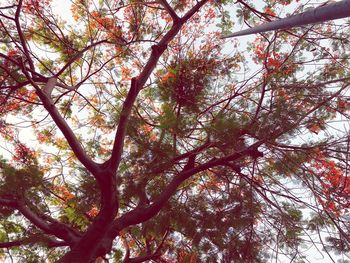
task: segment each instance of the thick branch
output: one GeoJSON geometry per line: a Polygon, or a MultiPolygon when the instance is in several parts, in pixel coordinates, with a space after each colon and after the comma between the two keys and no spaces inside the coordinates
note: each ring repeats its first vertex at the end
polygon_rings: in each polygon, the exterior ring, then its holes
{"type": "Polygon", "coordinates": [[[23,202],[17,202],[16,208],[21,212],[23,216],[27,218],[30,222],[40,229],[47,233],[50,233],[51,235],[51,231],[50,224],[45,221],[41,218],[24,204],[23,202]]]}
{"type": "MultiPolygon", "coordinates": [[[[88,156],[77,138],[72,130],[64,119],[58,111],[51,99],[48,91],[51,91],[56,83],[55,78],[51,78],[47,83],[43,91],[38,86],[38,85],[31,80],[31,84],[36,87],[37,93],[45,108],[48,112],[53,120],[56,124],[65,137],[68,143],[73,151],[75,155],[78,159],[91,173],[95,175],[98,173],[99,169],[98,165],[91,160],[88,156]]],[[[30,79],[30,78],[26,72],[26,76],[30,79]]]]}
{"type": "Polygon", "coordinates": [[[215,158],[208,162],[190,169],[185,169],[176,176],[173,179],[168,185],[162,192],[158,198],[149,206],[145,208],[141,208],[139,207],[125,214],[119,218],[115,222],[113,231],[116,236],[120,230],[130,225],[138,224],[148,220],[157,214],[172,196],[176,193],[177,189],[185,180],[198,173],[206,170],[213,167],[223,165],[241,158],[245,156],[251,156],[253,152],[258,152],[257,148],[266,141],[262,140],[258,142],[243,150],[221,158],[215,158]]]}
{"type": "Polygon", "coordinates": [[[193,16],[202,6],[208,2],[208,0],[203,0],[199,2],[196,2],[198,3],[182,17],[181,20],[184,23],[185,22],[193,16]]]}
{"type": "Polygon", "coordinates": [[[157,45],[152,46],[152,51],[149,59],[145,66],[138,77],[133,79],[131,85],[128,95],[124,103],[118,127],[116,134],[111,157],[107,162],[109,162],[109,166],[112,170],[116,171],[118,168],[120,162],[123,149],[124,141],[128,120],[130,116],[133,105],[139,92],[143,87],[156,66],[161,56],[166,49],[169,42],[172,41],[177,34],[180,30],[183,24],[195,14],[208,0],[204,0],[199,2],[190,10],[179,20],[175,21],[172,27],[164,36],[157,45]]]}
{"type": "Polygon", "coordinates": [[[18,3],[15,15],[15,21],[16,27],[24,53],[27,59],[31,70],[34,71],[35,71],[34,63],[33,62],[30,56],[30,53],[28,49],[27,44],[22,31],[19,20],[21,10],[23,2],[23,0],[19,0],[18,3]]]}
{"type": "Polygon", "coordinates": [[[16,201],[14,200],[12,200],[4,198],[0,198],[0,205],[5,206],[11,207],[15,207],[16,205],[16,201]]]}
{"type": "Polygon", "coordinates": [[[0,248],[6,248],[17,247],[22,245],[26,243],[26,240],[24,239],[20,240],[18,240],[6,242],[1,242],[0,244],[0,248]]]}
{"type": "Polygon", "coordinates": [[[58,222],[53,219],[50,220],[55,223],[49,223],[42,219],[48,216],[40,216],[36,213],[33,211],[21,201],[18,201],[15,207],[17,209],[21,212],[23,216],[27,218],[30,222],[40,229],[44,231],[46,233],[52,235],[54,235],[59,238],[64,240],[68,243],[71,244],[77,242],[80,237],[79,236],[75,231],[71,229],[66,225],[58,222]]]}
{"type": "Polygon", "coordinates": [[[152,254],[150,250],[146,255],[137,257],[135,258],[131,258],[129,257],[130,253],[130,249],[125,238],[121,238],[123,239],[124,246],[125,246],[127,251],[126,254],[125,258],[123,261],[123,263],[139,263],[144,262],[150,260],[155,260],[161,256],[161,250],[166,239],[169,233],[169,231],[167,230],[163,237],[161,242],[154,252],[152,254]]]}
{"type": "Polygon", "coordinates": [[[116,171],[117,167],[118,167],[120,162],[123,149],[124,141],[125,136],[127,127],[128,120],[131,113],[132,108],[137,96],[139,91],[138,90],[137,79],[133,78],[131,82],[131,86],[129,92],[125,101],[123,105],[116,134],[112,152],[112,155],[109,161],[109,167],[114,171],[116,171]]]}
{"type": "Polygon", "coordinates": [[[44,106],[58,127],[64,135],[71,148],[79,160],[88,170],[94,174],[98,171],[98,167],[88,156],[73,132],[69,126],[60,114],[55,106],[52,102],[50,98],[39,92],[37,92],[44,106]]]}
{"type": "Polygon", "coordinates": [[[43,238],[42,236],[39,237],[35,235],[35,236],[30,237],[18,240],[11,241],[5,242],[1,242],[0,244],[0,248],[7,248],[16,247],[24,245],[40,243],[41,242],[45,242],[49,248],[57,247],[68,246],[68,245],[66,242],[54,239],[47,237],[43,238]]]}
{"type": "Polygon", "coordinates": [[[110,167],[114,172],[118,168],[121,158],[127,126],[128,120],[130,116],[133,105],[136,99],[138,94],[146,82],[150,75],[154,69],[160,57],[163,53],[167,47],[167,43],[172,40],[179,31],[181,27],[181,24],[176,24],[163,38],[160,42],[163,45],[158,45],[152,46],[152,50],[151,55],[147,63],[144,68],[140,74],[137,78],[133,78],[131,83],[131,87],[124,103],[119,122],[118,127],[116,134],[111,157],[109,161],[110,167]]]}
{"type": "Polygon", "coordinates": [[[114,220],[117,214],[118,208],[118,202],[116,188],[117,190],[115,173],[111,172],[107,170],[97,176],[101,194],[101,209],[97,216],[84,234],[80,239],[80,240],[71,247],[71,251],[59,260],[60,263],[67,262],[67,263],[74,262],[78,263],[81,262],[90,262],[92,258],[102,257],[112,249],[113,243],[113,239],[108,236],[108,231],[114,220]]]}
{"type": "Polygon", "coordinates": [[[52,218],[46,215],[40,215],[32,210],[26,205],[24,200],[19,200],[4,198],[0,198],[0,205],[10,207],[16,209],[35,226],[40,229],[45,233],[49,235],[53,235],[61,239],[70,244],[77,242],[81,235],[75,231],[64,224],[58,222],[52,218]],[[49,220],[50,222],[45,221],[45,218],[49,220]]]}
{"type": "Polygon", "coordinates": [[[169,14],[175,23],[179,20],[179,18],[175,11],[174,10],[166,0],[159,0],[160,3],[165,9],[169,14]]]}
{"type": "MultiPolygon", "coordinates": [[[[49,79],[48,78],[39,73],[35,71],[30,68],[26,67],[23,63],[23,61],[19,60],[18,61],[2,53],[0,53],[0,57],[1,57],[6,60],[10,61],[13,65],[15,65],[19,68],[26,71],[31,73],[32,75],[31,79],[36,82],[45,82],[49,79]]],[[[19,83],[23,83],[30,84],[30,82],[28,81],[24,81],[19,83]]],[[[4,88],[9,88],[7,87],[1,87],[4,88]]],[[[2,69],[5,69],[3,66],[2,69]]],[[[1,27],[1,23],[0,25],[1,27]]]]}

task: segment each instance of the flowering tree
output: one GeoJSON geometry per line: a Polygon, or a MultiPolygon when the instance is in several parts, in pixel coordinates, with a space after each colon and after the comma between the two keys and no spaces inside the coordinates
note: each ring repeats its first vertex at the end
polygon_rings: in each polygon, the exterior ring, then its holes
{"type": "Polygon", "coordinates": [[[253,24],[263,19],[268,20],[292,1],[261,1],[262,11],[247,1],[192,1],[76,0],[68,2],[73,19],[66,21],[56,13],[50,0],[16,0],[0,5],[0,126],[2,158],[0,162],[0,244],[2,258],[15,258],[19,262],[142,262],[152,260],[158,262],[262,262],[285,255],[301,261],[305,257],[303,246],[315,241],[310,235],[318,234],[326,256],[332,257],[331,248],[343,254],[350,250],[348,217],[350,185],[348,175],[349,140],[346,128],[332,123],[348,119],[349,49],[348,29],[330,22],[326,25],[261,35],[249,45],[246,57],[235,43],[220,39],[221,32],[231,30],[235,7],[238,20],[253,24]],[[228,42],[230,51],[223,49],[228,42]]]}

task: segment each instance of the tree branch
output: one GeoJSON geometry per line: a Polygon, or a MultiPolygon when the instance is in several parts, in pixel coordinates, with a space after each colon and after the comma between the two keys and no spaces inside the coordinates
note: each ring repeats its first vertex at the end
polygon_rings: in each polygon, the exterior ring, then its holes
{"type": "Polygon", "coordinates": [[[26,76],[31,83],[35,88],[37,93],[45,108],[48,112],[53,120],[56,124],[65,137],[67,141],[75,155],[82,164],[95,176],[97,175],[100,170],[99,166],[88,157],[85,151],[77,138],[72,130],[64,119],[58,111],[54,104],[53,104],[52,100],[47,91],[52,91],[52,90],[56,84],[57,78],[50,78],[47,82],[43,90],[33,81],[25,69],[23,71],[26,76]]]}
{"type": "MultiPolygon", "coordinates": [[[[18,61],[2,53],[0,53],[0,57],[4,58],[4,59],[9,61],[13,64],[17,66],[19,68],[23,70],[25,69],[26,71],[31,73],[32,75],[31,79],[36,82],[45,82],[49,79],[48,78],[37,72],[31,69],[32,68],[25,67],[25,65],[21,64],[23,61],[18,61]]],[[[22,82],[17,82],[19,83],[23,83],[30,84],[30,82],[28,81],[24,81],[22,82]]],[[[3,66],[2,69],[5,69],[3,66]]],[[[1,27],[1,23],[0,25],[1,27]]]]}
{"type": "Polygon", "coordinates": [[[66,242],[54,239],[48,237],[44,237],[35,235],[27,238],[17,240],[5,242],[0,242],[0,248],[8,248],[21,246],[23,245],[34,244],[42,242],[47,242],[48,247],[50,248],[57,247],[68,246],[68,244],[66,242]]]}
{"type": "Polygon", "coordinates": [[[19,210],[22,214],[25,217],[33,224],[37,227],[42,230],[46,233],[51,235],[55,235],[57,237],[66,241],[67,243],[72,244],[76,243],[79,239],[80,238],[79,234],[70,228],[66,225],[55,220],[51,218],[49,220],[55,223],[48,223],[42,218],[48,217],[47,215],[41,216],[40,216],[33,211],[27,206],[25,204],[23,201],[17,201],[16,204],[15,208],[19,210]]]}
{"type": "Polygon", "coordinates": [[[12,200],[0,197],[0,205],[4,206],[15,207],[16,203],[16,201],[14,200],[12,200]]]}
{"type": "Polygon", "coordinates": [[[184,15],[184,17],[174,22],[172,27],[164,36],[157,45],[153,45],[151,54],[145,66],[138,77],[132,79],[131,87],[124,103],[116,134],[111,157],[106,163],[108,163],[110,168],[115,171],[118,169],[123,149],[124,141],[128,120],[130,116],[133,105],[139,92],[143,87],[156,66],[159,59],[166,49],[169,42],[174,39],[174,38],[181,29],[183,24],[195,14],[208,0],[204,0],[199,2],[184,15]]]}
{"type": "Polygon", "coordinates": [[[20,239],[22,240],[18,240],[6,242],[1,242],[0,244],[0,248],[8,248],[22,246],[20,245],[26,244],[26,239],[20,239]]]}
{"type": "Polygon", "coordinates": [[[123,105],[115,138],[111,158],[105,163],[109,163],[109,167],[112,171],[116,171],[118,167],[120,162],[123,149],[125,135],[126,135],[127,124],[132,110],[133,105],[139,92],[136,78],[133,78],[131,82],[131,86],[126,99],[123,105]]]}
{"type": "Polygon", "coordinates": [[[19,0],[18,3],[15,15],[15,21],[16,27],[24,53],[27,59],[31,70],[34,71],[35,71],[34,63],[33,62],[30,56],[30,53],[28,49],[27,44],[22,31],[19,20],[21,10],[23,2],[23,0],[19,0]]]}
{"type": "Polygon", "coordinates": [[[64,224],[59,222],[45,214],[40,215],[29,208],[25,203],[25,199],[11,199],[0,197],[0,205],[10,207],[16,209],[35,226],[40,229],[46,234],[53,235],[63,240],[67,243],[72,244],[78,241],[80,237],[80,233],[79,233],[72,229],[68,226],[64,224]],[[51,222],[49,223],[43,219],[46,219],[51,222]]]}
{"type": "Polygon", "coordinates": [[[178,187],[186,180],[192,176],[200,172],[216,166],[224,165],[228,163],[239,159],[245,156],[252,156],[253,153],[260,152],[256,149],[266,141],[262,140],[257,142],[243,150],[221,158],[214,158],[206,163],[202,164],[190,169],[185,169],[172,179],[172,180],[164,189],[157,199],[149,206],[145,208],[138,207],[115,220],[113,228],[114,235],[118,235],[118,232],[128,226],[138,224],[148,220],[157,214],[167,202],[176,192],[178,187]]]}
{"type": "Polygon", "coordinates": [[[150,250],[145,256],[135,257],[137,258],[131,258],[129,257],[130,253],[130,250],[126,240],[124,239],[123,238],[123,242],[125,242],[127,247],[126,246],[127,252],[125,258],[123,261],[123,263],[139,263],[144,262],[148,260],[155,260],[161,256],[161,250],[164,243],[169,233],[169,230],[167,230],[165,234],[164,234],[161,242],[154,252],[150,254],[150,250]]]}
{"type": "Polygon", "coordinates": [[[174,10],[166,0],[159,0],[159,2],[165,9],[169,14],[175,23],[180,19],[179,17],[174,10]]]}
{"type": "Polygon", "coordinates": [[[171,41],[179,31],[182,24],[178,23],[173,25],[172,29],[165,35],[158,45],[152,46],[152,50],[151,55],[143,70],[137,78],[133,78],[131,84],[130,90],[124,103],[119,122],[112,151],[112,155],[109,161],[109,168],[115,171],[117,170],[121,159],[128,120],[131,114],[132,107],[136,99],[138,94],[146,82],[150,75],[153,71],[160,57],[163,53],[167,47],[167,43],[171,41]]]}
{"type": "Polygon", "coordinates": [[[199,2],[197,2],[197,4],[193,7],[180,19],[182,22],[183,23],[185,22],[193,16],[202,6],[208,2],[208,0],[203,0],[199,2]]]}
{"type": "Polygon", "coordinates": [[[94,47],[98,45],[103,43],[107,43],[108,41],[105,39],[104,39],[91,44],[88,46],[87,46],[80,51],[78,51],[63,67],[53,76],[56,78],[60,76],[73,62],[83,56],[84,52],[85,52],[94,47]]]}

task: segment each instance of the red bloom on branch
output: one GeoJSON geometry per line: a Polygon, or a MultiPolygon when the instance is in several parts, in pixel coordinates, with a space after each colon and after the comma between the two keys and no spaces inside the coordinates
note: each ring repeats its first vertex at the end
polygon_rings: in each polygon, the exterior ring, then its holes
{"type": "Polygon", "coordinates": [[[49,6],[51,2],[51,0],[27,0],[23,2],[23,9],[25,13],[32,13],[32,14],[37,12],[41,12],[44,8],[45,6],[49,6]]]}
{"type": "Polygon", "coordinates": [[[350,207],[348,200],[350,196],[350,178],[347,177],[336,162],[332,160],[327,160],[322,154],[318,154],[319,159],[313,160],[311,165],[314,172],[318,177],[320,181],[320,187],[323,195],[323,199],[319,199],[320,203],[327,212],[335,214],[336,216],[340,216],[343,211],[350,207]]]}
{"type": "Polygon", "coordinates": [[[24,164],[29,164],[27,165],[33,164],[33,163],[35,159],[35,152],[23,144],[21,143],[19,143],[15,146],[13,160],[17,162],[20,162],[24,164]]]}

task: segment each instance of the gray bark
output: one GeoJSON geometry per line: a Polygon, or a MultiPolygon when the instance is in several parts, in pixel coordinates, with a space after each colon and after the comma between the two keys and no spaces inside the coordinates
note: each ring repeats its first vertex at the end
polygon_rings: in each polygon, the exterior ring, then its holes
{"type": "Polygon", "coordinates": [[[278,20],[267,23],[251,28],[223,36],[222,38],[227,38],[240,36],[259,33],[276,30],[287,29],[294,27],[324,22],[326,21],[350,17],[350,0],[345,0],[329,4],[295,15],[278,20]]]}

